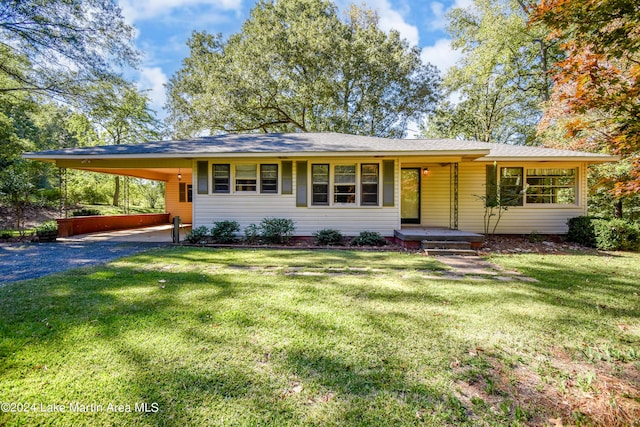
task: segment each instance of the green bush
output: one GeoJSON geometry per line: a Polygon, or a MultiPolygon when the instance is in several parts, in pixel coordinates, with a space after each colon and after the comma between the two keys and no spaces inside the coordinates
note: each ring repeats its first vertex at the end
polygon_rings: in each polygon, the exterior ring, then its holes
{"type": "Polygon", "coordinates": [[[314,240],[314,244],[319,245],[344,245],[344,237],[340,231],[333,229],[323,229],[318,231],[313,234],[314,240]]]}
{"type": "Polygon", "coordinates": [[[58,229],[58,225],[56,221],[54,220],[48,220],[50,221],[46,221],[39,225],[35,228],[37,233],[45,233],[55,231],[59,230],[58,229]]]}
{"type": "Polygon", "coordinates": [[[567,239],[572,242],[578,243],[585,246],[595,247],[596,243],[596,238],[593,221],[597,218],[589,216],[580,216],[571,218],[567,221],[568,229],[567,239]]]}
{"type": "Polygon", "coordinates": [[[353,246],[383,246],[387,244],[386,238],[385,240],[378,232],[363,231],[349,243],[353,246]]]}
{"type": "Polygon", "coordinates": [[[251,224],[244,229],[244,239],[247,244],[256,244],[260,243],[261,238],[260,233],[260,227],[255,224],[251,224]]]}
{"type": "Polygon", "coordinates": [[[264,218],[261,222],[259,227],[262,240],[267,243],[283,244],[288,242],[291,238],[295,230],[295,224],[293,220],[286,218],[264,218]]]}
{"type": "Polygon", "coordinates": [[[236,242],[236,234],[240,229],[240,224],[236,221],[225,220],[223,221],[218,221],[214,222],[214,226],[211,230],[211,236],[214,242],[223,244],[232,243],[236,242]]]}
{"type": "Polygon", "coordinates": [[[191,231],[186,234],[185,239],[190,243],[195,244],[204,243],[209,235],[209,231],[208,227],[204,226],[200,226],[191,230],[191,231]]]}
{"type": "Polygon", "coordinates": [[[72,212],[71,215],[75,217],[78,216],[92,216],[101,215],[101,211],[97,209],[89,208],[81,208],[83,209],[79,209],[72,212]]]}
{"type": "Polygon", "coordinates": [[[635,251],[640,249],[640,226],[636,223],[631,222],[621,219],[613,219],[609,220],[603,219],[595,219],[592,221],[595,234],[595,244],[598,249],[605,250],[630,250],[635,251]]]}

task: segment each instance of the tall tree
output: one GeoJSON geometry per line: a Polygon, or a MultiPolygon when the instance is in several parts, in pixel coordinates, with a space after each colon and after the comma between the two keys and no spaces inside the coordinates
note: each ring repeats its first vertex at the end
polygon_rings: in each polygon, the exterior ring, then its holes
{"type": "Polygon", "coordinates": [[[554,42],[546,39],[548,31],[543,24],[528,25],[530,0],[475,0],[471,7],[453,9],[448,16],[452,45],[456,49],[462,51],[462,58],[457,66],[453,67],[444,78],[444,86],[447,97],[443,98],[435,113],[431,115],[424,126],[423,133],[430,136],[473,139],[489,142],[499,142],[531,145],[539,143],[536,133],[536,127],[542,114],[542,104],[548,100],[551,86],[547,71],[560,54],[554,42]],[[455,98],[454,102],[446,98],[455,98]]]}
{"type": "Polygon", "coordinates": [[[378,18],[373,12],[353,7],[345,20],[339,19],[336,6],[328,0],[261,0],[251,12],[241,31],[227,40],[202,32],[194,33],[188,43],[192,52],[168,84],[170,120],[178,134],[185,135],[201,132],[284,132],[331,131],[386,136],[403,136],[408,120],[417,119],[430,110],[437,94],[438,75],[434,67],[422,64],[418,49],[410,46],[394,30],[387,34],[379,28],[378,18]]]}
{"type": "MultiPolygon", "coordinates": [[[[114,145],[137,143],[159,139],[161,134],[160,122],[156,119],[155,114],[149,107],[149,98],[147,94],[138,90],[129,84],[123,83],[115,86],[109,83],[94,85],[86,105],[87,113],[91,120],[98,128],[98,132],[106,143],[114,145]]],[[[113,202],[114,207],[119,205],[120,195],[120,180],[116,175],[113,202]]]]}
{"type": "Polygon", "coordinates": [[[596,150],[606,150],[624,156],[631,165],[629,176],[620,175],[613,191],[619,196],[640,193],[640,8],[636,0],[545,0],[540,2],[535,12],[534,22],[543,22],[553,30],[552,36],[565,41],[563,46],[567,55],[566,59],[557,63],[554,72],[554,91],[542,126],[561,126],[567,130],[567,136],[574,146],[589,147],[596,150]]]}
{"type": "Polygon", "coordinates": [[[22,92],[37,93],[66,99],[82,96],[82,89],[87,83],[111,79],[114,75],[114,68],[136,64],[139,56],[132,46],[133,29],[125,23],[115,0],[11,0],[0,2],[0,92],[22,92]]]}

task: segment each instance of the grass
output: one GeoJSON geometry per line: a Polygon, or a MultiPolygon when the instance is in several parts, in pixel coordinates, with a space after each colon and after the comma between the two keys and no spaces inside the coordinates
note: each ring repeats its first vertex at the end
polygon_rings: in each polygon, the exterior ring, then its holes
{"type": "Polygon", "coordinates": [[[548,256],[544,255],[495,256],[492,261],[540,281],[526,282],[515,279],[451,280],[441,272],[444,267],[432,258],[400,253],[341,251],[212,250],[200,248],[175,248],[148,252],[100,267],[82,269],[0,287],[0,401],[37,404],[35,413],[0,412],[0,425],[362,425],[543,425],[556,418],[570,424],[632,425],[639,413],[640,343],[640,258],[638,254],[548,256]],[[64,405],[66,412],[55,412],[55,405],[64,405]]]}

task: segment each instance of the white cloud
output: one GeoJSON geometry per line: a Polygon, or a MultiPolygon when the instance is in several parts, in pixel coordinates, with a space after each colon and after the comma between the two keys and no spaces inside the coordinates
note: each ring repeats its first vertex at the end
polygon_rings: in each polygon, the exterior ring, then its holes
{"type": "Polygon", "coordinates": [[[461,57],[461,52],[454,50],[451,46],[451,39],[443,38],[436,41],[434,45],[425,47],[422,49],[421,58],[424,63],[428,62],[438,67],[443,76],[449,68],[456,64],[456,63],[461,57]]]}
{"type": "MultiPolygon", "coordinates": [[[[364,1],[342,0],[336,1],[342,10],[348,10],[351,4],[363,5],[367,8],[377,11],[380,19],[379,23],[382,30],[387,32],[391,30],[395,30],[399,32],[402,38],[405,38],[412,45],[418,45],[419,41],[419,32],[417,27],[406,22],[405,18],[401,12],[393,8],[388,0],[368,0],[364,1]]],[[[408,13],[408,8],[405,7],[403,11],[408,13]]]]}
{"type": "Polygon", "coordinates": [[[163,107],[166,101],[165,85],[168,81],[167,77],[160,67],[142,67],[140,71],[140,75],[138,79],[138,87],[143,90],[149,90],[149,95],[151,103],[151,108],[161,115],[163,114],[163,107]]]}
{"type": "Polygon", "coordinates": [[[446,21],[444,4],[439,2],[430,2],[430,8],[433,15],[433,19],[429,22],[429,26],[430,30],[444,30],[446,26],[446,21]]]}
{"type": "Polygon", "coordinates": [[[120,0],[119,4],[126,21],[131,24],[137,21],[149,19],[171,14],[175,9],[206,5],[211,6],[219,10],[230,11],[240,11],[242,4],[242,0],[120,0]]]}

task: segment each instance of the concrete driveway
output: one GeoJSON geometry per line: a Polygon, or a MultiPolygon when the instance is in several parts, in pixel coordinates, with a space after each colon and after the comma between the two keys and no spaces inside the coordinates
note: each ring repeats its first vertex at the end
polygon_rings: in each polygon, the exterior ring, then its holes
{"type": "MultiPolygon", "coordinates": [[[[102,264],[126,256],[150,249],[171,245],[171,225],[164,225],[138,229],[117,231],[74,236],[66,238],[59,238],[57,242],[51,243],[0,243],[0,285],[22,280],[38,278],[49,274],[61,272],[74,268],[102,264]]],[[[183,230],[181,238],[185,238],[183,230]]]]}

